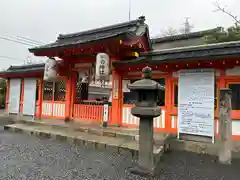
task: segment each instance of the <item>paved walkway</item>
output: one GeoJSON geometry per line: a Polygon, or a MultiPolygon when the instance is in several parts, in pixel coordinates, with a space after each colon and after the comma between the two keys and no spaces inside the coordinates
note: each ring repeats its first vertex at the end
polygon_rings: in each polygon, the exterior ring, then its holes
{"type": "Polygon", "coordinates": [[[67,123],[64,122],[66,121],[55,119],[43,119],[39,121],[34,121],[43,124],[56,126],[60,126],[77,129],[85,129],[83,128],[95,129],[100,130],[100,129],[111,132],[127,133],[135,135],[138,134],[138,129],[134,128],[119,127],[115,127],[109,126],[105,128],[101,127],[103,126],[97,123],[93,123],[85,121],[71,121],[67,123]]]}
{"type": "MultiPolygon", "coordinates": [[[[135,161],[132,161],[131,154],[126,152],[120,155],[109,149],[104,151],[94,149],[80,146],[72,145],[64,142],[41,138],[18,133],[13,133],[6,131],[0,130],[0,179],[5,180],[76,180],[143,180],[147,179],[130,174],[128,168],[135,165],[135,161]]],[[[227,166],[220,165],[215,162],[216,158],[212,156],[201,156],[193,153],[179,152],[174,152],[167,155],[162,162],[158,165],[155,180],[228,180],[239,180],[240,174],[239,170],[240,164],[240,160],[234,160],[233,165],[227,166]]]]}

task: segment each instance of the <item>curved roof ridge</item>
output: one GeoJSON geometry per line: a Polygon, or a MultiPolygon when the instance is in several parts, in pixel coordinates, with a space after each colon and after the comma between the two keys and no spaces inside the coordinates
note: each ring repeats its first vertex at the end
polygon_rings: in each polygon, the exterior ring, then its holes
{"type": "Polygon", "coordinates": [[[95,33],[98,33],[103,31],[107,31],[111,30],[125,27],[138,24],[138,23],[143,24],[144,24],[145,18],[145,16],[140,16],[138,19],[124,22],[112,25],[105,26],[93,29],[87,30],[81,32],[66,34],[59,34],[58,38],[56,39],[62,40],[60,39],[65,39],[79,36],[83,35],[87,35],[95,33]]]}

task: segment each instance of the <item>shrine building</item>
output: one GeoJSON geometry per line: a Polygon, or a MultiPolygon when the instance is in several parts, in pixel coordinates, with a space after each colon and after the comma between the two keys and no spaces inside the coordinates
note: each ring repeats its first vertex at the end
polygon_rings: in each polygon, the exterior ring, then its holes
{"type": "MultiPolygon", "coordinates": [[[[196,92],[200,100],[209,111],[207,115],[210,120],[204,121],[202,126],[212,120],[213,124],[212,129],[215,136],[219,133],[218,126],[219,88],[232,88],[232,127],[233,139],[240,139],[240,41],[205,45],[204,36],[218,30],[218,28],[210,30],[160,38],[150,39],[148,26],[145,22],[145,17],[139,17],[138,19],[127,22],[81,32],[69,34],[60,34],[55,42],[41,46],[29,49],[35,56],[47,57],[55,61],[56,78],[52,80],[44,80],[44,74],[46,70],[46,64],[39,64],[16,66],[12,66],[5,71],[0,72],[0,77],[8,79],[8,84],[6,100],[6,113],[10,116],[32,120],[48,119],[71,120],[78,122],[85,121],[102,124],[104,116],[103,96],[108,98],[108,126],[138,127],[139,119],[131,115],[131,108],[136,100],[135,95],[127,89],[126,85],[141,78],[141,70],[146,66],[152,67],[153,79],[165,87],[165,91],[161,91],[158,103],[162,111],[161,115],[154,119],[154,130],[174,133],[178,133],[178,120],[179,106],[184,95],[177,96],[180,93],[184,93],[196,100],[196,92]],[[109,58],[109,79],[99,81],[95,76],[96,68],[96,58],[99,53],[107,54],[109,58]],[[204,103],[201,99],[210,97],[209,101],[204,103]],[[187,73],[193,74],[187,79],[187,73]],[[207,78],[203,78],[205,71],[207,78]],[[204,82],[209,84],[204,86],[204,82]],[[182,76],[181,84],[179,82],[182,76]]],[[[204,134],[211,133],[210,130],[203,132],[197,127],[192,131],[200,131],[204,134]]],[[[199,111],[193,113],[197,117],[204,114],[199,111]]]]}

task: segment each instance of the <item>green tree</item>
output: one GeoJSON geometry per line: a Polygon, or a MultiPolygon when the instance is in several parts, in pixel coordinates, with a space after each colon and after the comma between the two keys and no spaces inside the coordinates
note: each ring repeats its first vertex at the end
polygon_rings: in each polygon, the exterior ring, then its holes
{"type": "Polygon", "coordinates": [[[6,98],[7,84],[7,80],[5,79],[0,79],[0,107],[5,107],[6,98]]]}
{"type": "Polygon", "coordinates": [[[214,33],[210,35],[206,36],[205,37],[205,42],[208,44],[214,43],[227,42],[232,41],[236,41],[240,40],[240,27],[239,25],[235,25],[235,26],[230,27],[226,29],[222,28],[218,31],[217,31],[214,33]]]}
{"type": "Polygon", "coordinates": [[[219,12],[223,13],[228,16],[233,20],[234,24],[234,25],[226,29],[222,28],[218,31],[210,35],[205,37],[205,41],[207,44],[216,43],[233,41],[237,41],[240,40],[240,22],[239,17],[231,13],[232,12],[228,10],[226,5],[221,5],[219,1],[216,1],[214,2],[215,12],[219,12]]]}

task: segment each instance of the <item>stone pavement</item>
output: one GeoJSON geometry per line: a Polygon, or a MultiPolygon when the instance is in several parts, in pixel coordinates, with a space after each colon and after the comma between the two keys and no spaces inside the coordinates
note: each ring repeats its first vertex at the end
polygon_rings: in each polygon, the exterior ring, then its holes
{"type": "Polygon", "coordinates": [[[0,125],[5,125],[14,123],[13,119],[12,118],[5,115],[5,110],[4,109],[0,109],[0,125]]]}
{"type": "MultiPolygon", "coordinates": [[[[137,153],[138,149],[137,141],[139,137],[137,129],[120,127],[112,127],[102,128],[99,124],[83,122],[79,123],[72,122],[70,123],[66,123],[61,120],[49,120],[34,121],[19,121],[19,122],[23,132],[25,126],[26,128],[30,127],[33,128],[33,125],[38,127],[40,126],[43,131],[44,127],[48,128],[51,127],[51,130],[46,130],[51,132],[53,128],[58,131],[64,130],[70,132],[64,135],[68,136],[69,134],[70,138],[64,138],[70,142],[76,141],[72,139],[71,131],[82,132],[86,139],[81,138],[85,143],[88,138],[88,134],[90,134],[89,137],[94,137],[94,140],[89,139],[90,144],[93,141],[100,142],[100,144],[106,144],[109,142],[110,147],[112,142],[115,142],[114,146],[119,146],[122,144],[118,142],[122,142],[123,139],[130,142],[124,142],[125,149],[133,149],[133,154],[137,153]],[[26,124],[23,126],[20,124],[26,124]]],[[[168,142],[167,147],[169,143],[172,150],[177,150],[194,152],[202,154],[218,155],[218,141],[214,144],[210,143],[199,142],[178,140],[172,134],[170,139],[165,137],[170,135],[163,133],[155,132],[154,136],[155,140],[155,144],[159,147],[158,148],[159,155],[163,155],[161,150],[165,150],[160,146],[164,144],[165,140],[168,142]]],[[[240,158],[240,141],[233,141],[233,158],[240,158]]],[[[50,136],[49,132],[43,133],[36,133],[35,134],[43,136],[50,136]]],[[[9,125],[10,129],[15,128],[14,125],[9,125]]],[[[56,137],[58,138],[65,139],[60,136],[56,137]]],[[[102,145],[107,148],[107,145],[102,145]]],[[[159,157],[155,159],[157,160],[160,158],[159,157]]],[[[39,130],[36,131],[39,132],[39,130]]]]}
{"type": "MultiPolygon", "coordinates": [[[[38,138],[21,133],[13,133],[6,131],[0,130],[0,179],[3,180],[89,180],[147,180],[147,178],[137,176],[129,173],[129,168],[134,166],[137,163],[130,152],[124,151],[121,154],[117,153],[112,149],[96,149],[86,146],[81,146],[67,143],[66,141],[59,141],[49,138],[38,138]]],[[[240,161],[238,160],[234,160],[232,165],[226,166],[216,163],[216,157],[207,155],[199,155],[194,153],[175,151],[170,154],[166,154],[162,160],[157,166],[157,175],[151,180],[239,180],[240,172],[239,173],[240,161]]]]}
{"type": "MultiPolygon", "coordinates": [[[[78,144],[78,145],[91,147],[97,149],[104,149],[108,148],[113,149],[118,153],[125,151],[131,152],[132,156],[138,155],[139,148],[138,141],[134,139],[136,135],[131,133],[130,134],[121,132],[121,135],[117,135],[119,132],[107,129],[106,131],[111,134],[104,134],[106,130],[95,130],[91,129],[91,132],[87,131],[80,131],[79,128],[74,128],[67,127],[67,128],[57,125],[52,126],[41,123],[26,122],[24,123],[18,123],[4,126],[5,129],[15,132],[22,132],[26,134],[50,138],[57,140],[66,141],[71,144],[78,144]]],[[[164,152],[165,148],[165,140],[163,136],[158,135],[157,138],[158,138],[154,147],[154,154],[155,162],[159,162],[160,158],[164,152]],[[162,141],[158,140],[162,137],[162,141]]],[[[86,129],[82,125],[81,129],[82,128],[86,129]]],[[[166,135],[166,139],[168,138],[166,135]]]]}

